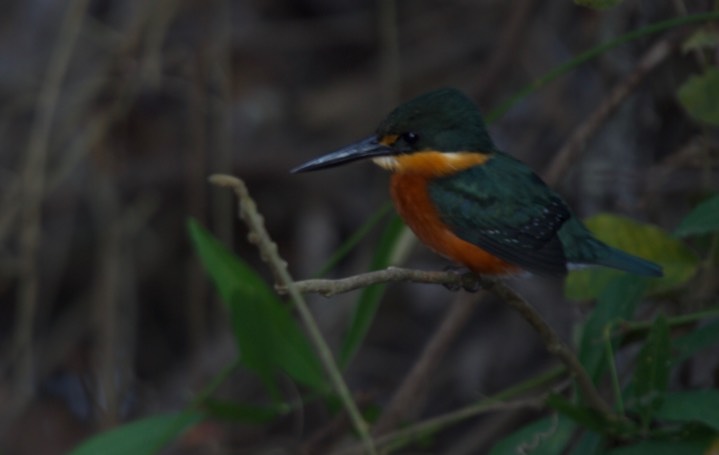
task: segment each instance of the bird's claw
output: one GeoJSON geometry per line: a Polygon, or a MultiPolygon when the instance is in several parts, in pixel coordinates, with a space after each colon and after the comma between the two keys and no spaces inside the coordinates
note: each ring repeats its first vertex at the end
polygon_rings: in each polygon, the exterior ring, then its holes
{"type": "Polygon", "coordinates": [[[474,293],[480,290],[481,285],[475,274],[465,267],[449,265],[444,268],[445,272],[451,273],[457,276],[458,280],[453,283],[447,283],[443,285],[446,288],[451,291],[456,292],[460,290],[464,290],[467,292],[474,293]]]}

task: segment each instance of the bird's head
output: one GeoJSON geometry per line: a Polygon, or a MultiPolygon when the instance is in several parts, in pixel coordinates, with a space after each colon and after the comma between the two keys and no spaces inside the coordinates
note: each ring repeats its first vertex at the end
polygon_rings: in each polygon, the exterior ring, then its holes
{"type": "Polygon", "coordinates": [[[444,88],[421,95],[401,105],[391,112],[379,126],[373,135],[336,151],[314,159],[292,170],[294,173],[318,170],[336,166],[362,159],[370,158],[381,167],[395,171],[405,171],[416,170],[431,165],[433,169],[437,167],[437,162],[452,163],[456,161],[456,169],[461,169],[467,163],[476,161],[478,152],[484,156],[497,150],[486,129],[479,110],[472,101],[456,89],[444,88]]]}

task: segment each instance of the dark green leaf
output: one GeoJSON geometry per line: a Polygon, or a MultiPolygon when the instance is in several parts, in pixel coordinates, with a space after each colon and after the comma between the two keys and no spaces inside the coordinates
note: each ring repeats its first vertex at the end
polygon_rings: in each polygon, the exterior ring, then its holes
{"type": "MultiPolygon", "coordinates": [[[[607,214],[599,214],[584,221],[596,237],[610,245],[633,254],[660,264],[664,270],[664,277],[652,280],[651,292],[656,293],[676,288],[686,283],[696,272],[699,261],[695,254],[681,242],[656,226],[642,224],[624,217],[607,214]]],[[[595,267],[572,271],[565,282],[565,293],[568,298],[578,300],[588,300],[597,297],[612,279],[626,273],[601,267],[595,267]]]]}
{"type": "Polygon", "coordinates": [[[586,407],[575,405],[559,395],[551,394],[547,400],[547,404],[576,423],[587,429],[598,432],[603,432],[606,428],[606,420],[594,411],[586,407]]]}
{"type": "Polygon", "coordinates": [[[515,455],[519,453],[525,453],[535,455],[555,455],[563,452],[576,428],[571,419],[560,415],[553,415],[536,421],[525,426],[499,441],[490,451],[490,455],[515,455]]]}
{"type": "Polygon", "coordinates": [[[598,433],[623,436],[631,434],[635,432],[635,426],[628,421],[611,421],[605,418],[594,410],[587,407],[574,404],[557,394],[549,396],[547,404],[576,423],[588,430],[598,433]]]}
{"type": "Polygon", "coordinates": [[[602,445],[603,437],[599,433],[588,431],[582,433],[582,435],[578,442],[574,446],[570,455],[598,455],[602,454],[602,445]]]}
{"type": "MultiPolygon", "coordinates": [[[[606,368],[606,346],[604,340],[604,331],[609,324],[619,320],[627,320],[632,318],[637,304],[646,290],[648,281],[630,276],[624,275],[614,279],[608,284],[598,298],[596,307],[589,316],[584,326],[579,343],[579,360],[595,382],[599,380],[606,368]]],[[[616,346],[617,341],[611,343],[616,346]]]]}
{"type": "Polygon", "coordinates": [[[633,381],[634,402],[633,406],[640,415],[645,426],[649,424],[655,411],[661,406],[667,389],[671,363],[669,328],[666,318],[660,314],[656,319],[650,330],[645,343],[638,356],[633,381]]]}
{"type": "Polygon", "coordinates": [[[705,200],[699,204],[684,218],[675,232],[675,235],[682,237],[705,234],[719,231],[719,194],[705,200]]]}
{"type": "Polygon", "coordinates": [[[229,308],[233,324],[234,334],[238,344],[243,365],[259,374],[270,391],[276,396],[277,389],[275,376],[279,370],[285,371],[292,378],[318,392],[323,393],[331,389],[324,375],[324,370],[310,343],[293,318],[288,309],[257,273],[252,270],[249,266],[231,253],[218,241],[195,221],[190,219],[188,227],[196,249],[205,268],[211,277],[222,299],[229,308]]]}
{"type": "Polygon", "coordinates": [[[719,127],[719,72],[716,68],[708,67],[703,74],[691,76],[678,90],[678,97],[680,102],[690,115],[697,120],[719,127]]]}
{"type": "Polygon", "coordinates": [[[574,3],[581,6],[589,7],[589,8],[602,10],[611,8],[619,4],[623,0],[574,0],[574,3]]]}
{"type": "Polygon", "coordinates": [[[656,417],[667,420],[685,422],[699,422],[719,431],[719,390],[715,389],[707,389],[703,390],[683,391],[667,394],[661,406],[656,413],[656,417]]]}
{"type": "Polygon", "coordinates": [[[699,351],[715,345],[719,343],[719,321],[714,321],[707,324],[703,325],[680,337],[674,341],[673,346],[677,353],[674,360],[675,364],[681,362],[687,359],[699,351]]]}
{"type": "MultiPolygon", "coordinates": [[[[347,366],[363,341],[375,314],[386,285],[373,285],[363,289],[356,307],[341,349],[340,362],[341,366],[347,366]]],[[[405,228],[403,223],[399,217],[395,215],[384,230],[375,251],[371,266],[372,271],[389,266],[397,242],[405,228]]]]}
{"type": "Polygon", "coordinates": [[[687,53],[697,50],[710,49],[716,49],[719,45],[719,34],[716,30],[705,28],[699,28],[690,35],[682,44],[682,52],[687,53]]]}
{"type": "Polygon", "coordinates": [[[267,407],[250,405],[239,403],[208,399],[202,403],[203,409],[208,413],[209,417],[218,418],[225,421],[235,421],[247,423],[259,424],[268,423],[287,411],[286,406],[281,406],[267,407]]]}
{"type": "Polygon", "coordinates": [[[642,441],[640,443],[615,449],[610,451],[605,455],[709,455],[705,451],[711,442],[706,437],[699,439],[695,439],[674,441],[654,440],[642,441]]]}
{"type": "Polygon", "coordinates": [[[131,422],[92,437],[73,450],[69,455],[119,455],[134,454],[143,455],[156,453],[172,441],[176,439],[188,428],[200,422],[203,418],[202,414],[194,412],[183,412],[149,417],[131,422]]]}

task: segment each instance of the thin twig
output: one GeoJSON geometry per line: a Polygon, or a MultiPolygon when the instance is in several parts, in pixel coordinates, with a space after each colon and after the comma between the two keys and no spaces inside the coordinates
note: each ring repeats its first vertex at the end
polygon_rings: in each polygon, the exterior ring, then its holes
{"type": "MultiPolygon", "coordinates": [[[[517,311],[539,334],[549,352],[559,358],[576,378],[579,387],[588,404],[597,411],[609,418],[615,418],[612,410],[599,394],[588,374],[572,351],[543,319],[541,315],[528,303],[522,297],[499,280],[480,276],[473,277],[474,283],[479,283],[481,287],[495,294],[517,311]]],[[[408,281],[420,283],[443,284],[465,286],[471,283],[466,275],[460,275],[454,272],[429,272],[407,269],[389,268],[385,270],[371,272],[339,280],[308,280],[295,283],[296,287],[306,292],[315,292],[326,295],[330,295],[351,290],[372,284],[402,281],[408,281]]]]}
{"type": "MultiPolygon", "coordinates": [[[[477,87],[474,91],[479,99],[483,99],[496,93],[496,88],[502,78],[506,76],[508,67],[516,62],[517,49],[521,44],[521,38],[526,37],[527,21],[531,16],[532,9],[539,4],[532,0],[522,0],[509,6],[510,12],[509,20],[500,27],[501,33],[497,40],[497,44],[493,48],[493,52],[487,63],[483,65],[481,72],[482,77],[476,83],[477,87]]],[[[476,78],[475,73],[471,77],[476,78]]]]}
{"type": "Polygon", "coordinates": [[[264,261],[271,267],[277,282],[285,286],[306,327],[330,379],[345,407],[356,431],[363,443],[365,451],[369,454],[377,454],[376,450],[366,422],[359,411],[335,361],[334,357],[302,295],[295,285],[287,269],[287,264],[279,255],[276,243],[271,239],[264,226],[264,222],[243,181],[233,176],[216,174],[210,177],[210,182],[216,185],[233,189],[239,200],[239,206],[240,216],[247,226],[250,233],[249,238],[258,248],[264,261]]]}
{"type": "MultiPolygon", "coordinates": [[[[435,434],[442,429],[476,416],[493,412],[503,412],[521,409],[541,409],[550,393],[548,392],[542,393],[537,396],[526,398],[515,398],[531,390],[535,390],[538,386],[553,382],[562,375],[563,369],[559,367],[548,371],[532,379],[511,387],[499,393],[481,400],[468,406],[434,417],[374,439],[377,446],[385,452],[397,449],[428,434],[435,434]]],[[[551,388],[551,393],[559,393],[568,386],[569,381],[563,381],[551,388]]],[[[347,455],[359,453],[361,449],[355,446],[340,451],[335,455],[347,455]]]]}
{"type": "Polygon", "coordinates": [[[622,102],[647,75],[670,55],[676,47],[677,39],[663,39],[650,48],[642,57],[632,72],[628,76],[612,89],[605,101],[575,130],[556,155],[544,174],[545,180],[550,184],[556,184],[567,169],[582,151],[589,140],[622,102]]]}
{"type": "Polygon", "coordinates": [[[543,408],[548,394],[536,397],[509,401],[502,401],[487,399],[462,409],[429,419],[413,426],[377,438],[376,443],[384,450],[392,449],[406,444],[411,441],[419,439],[425,434],[436,432],[438,428],[445,428],[451,425],[482,414],[511,411],[521,409],[539,410],[543,408]]]}
{"type": "Polygon", "coordinates": [[[16,327],[13,339],[14,357],[18,363],[14,380],[15,396],[18,406],[32,394],[34,380],[33,340],[39,288],[38,253],[41,238],[42,204],[45,195],[46,175],[46,166],[52,125],[60,93],[88,4],[88,0],[76,0],[67,7],[55,50],[52,54],[37,102],[35,119],[30,134],[22,175],[22,199],[20,215],[22,225],[20,230],[21,258],[20,264],[22,277],[18,295],[18,307],[16,327]]]}
{"type": "MultiPolygon", "coordinates": [[[[452,287],[472,288],[480,284],[480,278],[471,273],[458,274],[454,272],[436,271],[427,271],[395,267],[390,267],[382,270],[369,272],[340,279],[309,279],[293,283],[300,293],[316,293],[327,297],[363,288],[375,283],[406,282],[429,284],[440,284],[452,287]]],[[[280,285],[275,287],[279,293],[284,294],[288,292],[286,286],[280,285]]]]}

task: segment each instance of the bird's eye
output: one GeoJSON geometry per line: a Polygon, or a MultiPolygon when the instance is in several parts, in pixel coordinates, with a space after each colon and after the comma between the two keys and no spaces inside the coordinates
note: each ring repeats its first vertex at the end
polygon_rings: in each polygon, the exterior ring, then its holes
{"type": "Polygon", "coordinates": [[[411,146],[415,144],[416,144],[419,139],[419,137],[417,133],[411,132],[407,132],[401,135],[402,138],[407,144],[411,146]]]}

